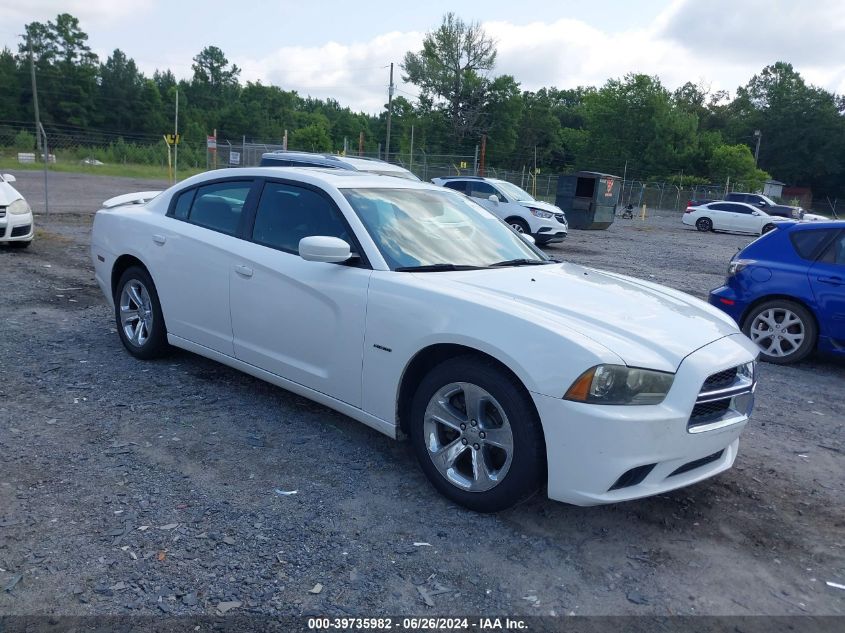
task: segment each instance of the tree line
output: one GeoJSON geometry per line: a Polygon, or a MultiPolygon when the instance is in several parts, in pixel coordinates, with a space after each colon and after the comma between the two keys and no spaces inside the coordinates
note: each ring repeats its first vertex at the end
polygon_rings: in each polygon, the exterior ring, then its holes
{"type": "MultiPolygon", "coordinates": [[[[419,95],[398,95],[392,102],[391,153],[410,151],[412,126],[415,147],[429,154],[472,155],[484,138],[487,164],[509,169],[538,168],[560,172],[586,168],[635,178],[682,183],[739,181],[758,188],[770,176],[791,185],[811,187],[816,195],[845,196],[845,98],[807,83],[789,63],[780,60],[764,68],[732,95],[691,82],[671,91],[657,77],[635,73],[608,80],[600,87],[522,89],[516,77],[496,74],[496,44],[479,25],[448,12],[438,27],[426,33],[421,50],[408,52],[400,65],[403,79],[417,87],[419,95]],[[753,157],[759,137],[759,160],[753,157]]],[[[217,46],[207,46],[193,58],[192,77],[179,80],[167,68],[145,76],[130,57],[118,48],[103,62],[91,50],[76,18],[64,12],[51,21],[26,23],[16,52],[6,48],[0,54],[0,126],[31,130],[34,115],[30,75],[30,49],[36,70],[42,120],[46,128],[68,132],[101,130],[120,135],[125,143],[154,143],[171,130],[177,90],[180,98],[180,129],[186,142],[200,144],[215,128],[220,138],[280,141],[287,129],[291,148],[318,151],[340,151],[346,138],[356,152],[360,132],[364,134],[366,152],[375,152],[386,136],[386,110],[376,115],[354,111],[333,99],[317,99],[261,82],[241,82],[239,70],[217,46]]]]}

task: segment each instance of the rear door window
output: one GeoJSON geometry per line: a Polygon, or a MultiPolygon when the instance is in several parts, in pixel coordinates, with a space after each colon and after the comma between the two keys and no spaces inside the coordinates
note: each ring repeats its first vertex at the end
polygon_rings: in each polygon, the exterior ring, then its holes
{"type": "Polygon", "coordinates": [[[819,260],[827,263],[845,266],[845,232],[840,232],[838,236],[834,239],[833,243],[824,250],[824,252],[819,260]]]}
{"type": "Polygon", "coordinates": [[[212,184],[197,188],[196,192],[188,217],[188,222],[213,230],[230,235],[237,235],[244,207],[252,186],[252,181],[227,181],[212,184]]]}
{"type": "Polygon", "coordinates": [[[466,181],[447,181],[443,186],[460,192],[462,193],[466,193],[466,181]]]}
{"type": "Polygon", "coordinates": [[[790,240],[797,254],[803,259],[814,261],[836,233],[836,229],[806,229],[808,230],[794,231],[790,234],[790,240]]]}

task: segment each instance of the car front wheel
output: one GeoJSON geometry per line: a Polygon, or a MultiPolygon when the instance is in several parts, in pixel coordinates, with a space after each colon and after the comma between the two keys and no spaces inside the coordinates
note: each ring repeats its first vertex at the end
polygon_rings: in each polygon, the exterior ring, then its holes
{"type": "Polygon", "coordinates": [[[114,299],[116,326],[123,345],[133,356],[143,359],[152,359],[162,357],[169,351],[164,320],[155,286],[148,272],[140,267],[134,266],[127,269],[122,275],[117,285],[114,299]]]}
{"type": "Polygon", "coordinates": [[[511,218],[506,221],[516,232],[521,233],[530,233],[530,228],[527,223],[523,220],[519,218],[511,218]]]}
{"type": "Polygon", "coordinates": [[[701,218],[697,220],[695,225],[698,230],[702,232],[708,232],[713,230],[713,225],[712,221],[708,218],[701,218]]]}
{"type": "Polygon", "coordinates": [[[817,327],[813,316],[801,305],[795,302],[779,299],[766,302],[754,308],[744,320],[742,331],[761,349],[761,359],[776,364],[786,364],[800,361],[809,355],[815,347],[817,336],[817,327]]]}
{"type": "Polygon", "coordinates": [[[762,227],[761,231],[761,235],[765,234],[776,228],[775,224],[769,223],[762,227]]]}
{"type": "Polygon", "coordinates": [[[414,450],[423,471],[434,486],[447,498],[470,509],[481,512],[494,512],[505,509],[528,497],[538,489],[545,471],[545,448],[542,432],[536,411],[523,387],[510,374],[488,361],[470,355],[447,360],[430,371],[421,382],[411,404],[410,434],[414,450]]]}

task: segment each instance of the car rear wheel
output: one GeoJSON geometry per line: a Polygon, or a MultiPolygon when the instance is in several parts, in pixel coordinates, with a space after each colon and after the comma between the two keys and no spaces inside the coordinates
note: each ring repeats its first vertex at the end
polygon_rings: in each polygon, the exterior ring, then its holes
{"type": "Polygon", "coordinates": [[[409,431],[414,450],[422,469],[435,488],[452,501],[478,512],[494,512],[505,509],[528,497],[539,488],[545,469],[545,447],[538,416],[524,389],[514,378],[494,364],[479,358],[464,356],[447,360],[430,371],[421,382],[411,403],[409,431]]]}
{"type": "Polygon", "coordinates": [[[800,361],[808,356],[815,348],[817,336],[817,327],[814,319],[808,310],[796,302],[778,299],[766,302],[752,309],[743,324],[743,332],[761,349],[761,359],[776,364],[786,364],[800,361]]]}
{"type": "Polygon", "coordinates": [[[530,233],[530,228],[528,224],[520,218],[508,218],[507,222],[516,232],[521,233],[530,233]]]}
{"type": "Polygon", "coordinates": [[[134,266],[127,269],[122,275],[118,283],[114,298],[116,326],[123,345],[133,356],[143,359],[152,359],[164,356],[170,349],[167,340],[164,320],[155,286],[148,272],[140,267],[134,266]]]}
{"type": "Polygon", "coordinates": [[[695,225],[698,230],[702,232],[709,232],[713,230],[713,222],[708,218],[704,217],[697,220],[695,225]]]}

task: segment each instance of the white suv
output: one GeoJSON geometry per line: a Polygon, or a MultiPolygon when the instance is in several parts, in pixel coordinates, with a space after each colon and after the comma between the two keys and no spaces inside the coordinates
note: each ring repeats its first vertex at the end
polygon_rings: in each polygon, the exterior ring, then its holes
{"type": "Polygon", "coordinates": [[[456,190],[469,196],[492,213],[505,221],[519,233],[527,233],[533,236],[537,244],[541,245],[563,241],[568,233],[568,225],[564,212],[554,205],[536,200],[528,193],[512,183],[502,180],[468,176],[431,179],[434,184],[456,190]]]}

